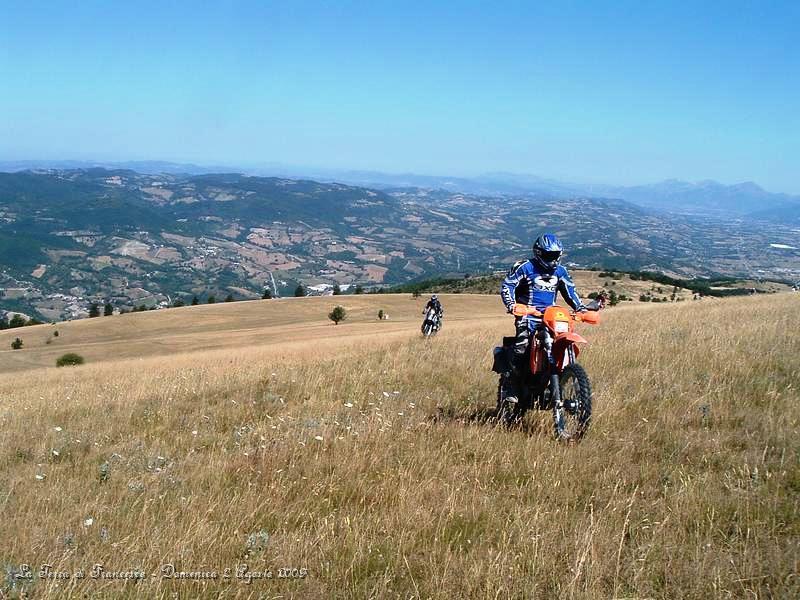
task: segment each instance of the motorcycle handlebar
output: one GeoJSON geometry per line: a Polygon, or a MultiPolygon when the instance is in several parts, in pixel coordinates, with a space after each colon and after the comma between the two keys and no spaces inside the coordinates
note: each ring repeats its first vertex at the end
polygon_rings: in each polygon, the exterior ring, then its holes
{"type": "MultiPolygon", "coordinates": [[[[516,303],[511,312],[516,316],[527,316],[542,317],[544,313],[532,306],[516,303]]],[[[572,314],[575,319],[582,322],[584,319],[580,317],[582,313],[577,311],[573,311],[572,314]]],[[[598,306],[597,308],[588,308],[587,312],[596,312],[600,310],[598,306]]],[[[595,318],[590,319],[586,318],[587,322],[595,321],[595,318]]]]}

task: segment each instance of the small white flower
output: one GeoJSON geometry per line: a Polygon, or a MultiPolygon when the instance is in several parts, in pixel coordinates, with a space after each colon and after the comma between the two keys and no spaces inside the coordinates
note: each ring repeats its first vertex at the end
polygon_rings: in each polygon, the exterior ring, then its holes
{"type": "Polygon", "coordinates": [[[57,457],[60,455],[59,451],[58,451],[54,449],[53,448],[52,453],[53,455],[57,457]]]}
{"type": "Polygon", "coordinates": [[[322,436],[318,435],[313,438],[318,441],[323,441],[324,438],[322,436]]]}
{"type": "Polygon", "coordinates": [[[84,526],[88,527],[92,525],[94,521],[95,520],[91,517],[90,517],[84,520],[84,526]]]}
{"type": "Polygon", "coordinates": [[[54,429],[56,432],[60,432],[62,431],[62,427],[58,426],[54,427],[54,429]]]}
{"type": "Polygon", "coordinates": [[[41,481],[45,479],[45,475],[41,474],[36,474],[35,477],[36,480],[41,481]]]}
{"type": "Polygon", "coordinates": [[[383,396],[388,398],[391,395],[388,392],[384,391],[383,394],[383,396]]]}
{"type": "Polygon", "coordinates": [[[196,430],[194,430],[191,432],[193,436],[194,436],[198,435],[198,431],[196,430]]]}
{"type": "Polygon", "coordinates": [[[353,406],[353,404],[349,402],[347,403],[345,403],[344,406],[348,408],[352,408],[353,406]]]}

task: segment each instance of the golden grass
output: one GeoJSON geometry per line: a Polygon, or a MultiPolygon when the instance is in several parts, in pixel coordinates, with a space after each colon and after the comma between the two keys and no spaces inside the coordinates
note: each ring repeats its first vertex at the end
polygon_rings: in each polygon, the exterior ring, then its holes
{"type": "MultiPolygon", "coordinates": [[[[332,349],[345,337],[355,340],[361,336],[372,338],[375,334],[406,337],[416,334],[426,298],[413,299],[410,294],[384,294],[296,298],[216,304],[121,315],[0,331],[0,373],[52,366],[58,357],[68,352],[76,352],[85,357],[88,363],[177,354],[190,351],[257,346],[280,346],[275,351],[298,340],[306,346],[310,337],[317,343],[330,343],[332,349]],[[336,327],[326,316],[336,304],[344,305],[348,314],[346,321],[336,327]],[[11,351],[10,344],[18,336],[24,341],[23,351],[11,351]],[[388,320],[377,322],[377,313],[381,308],[390,316],[388,320]]],[[[499,296],[466,295],[443,295],[447,324],[486,318],[503,318],[503,309],[499,296]]]]}
{"type": "MultiPolygon", "coordinates": [[[[107,571],[145,570],[146,580],[15,580],[37,597],[88,594],[110,597],[203,597],[636,598],[798,597],[799,436],[797,298],[783,295],[660,306],[639,305],[605,311],[601,327],[582,330],[592,343],[581,358],[594,383],[595,421],[586,441],[572,447],[553,443],[549,413],[531,414],[522,427],[509,432],[486,421],[494,404],[495,378],[489,370],[492,346],[513,327],[507,319],[448,322],[439,337],[427,341],[414,337],[357,337],[339,352],[330,344],[312,344],[277,353],[274,347],[231,349],[0,375],[0,536],[6,570],[45,563],[70,574],[102,563],[107,571]],[[183,571],[233,571],[232,580],[177,580],[154,576],[166,562],[183,571]],[[235,577],[236,564],[256,571],[271,568],[274,579],[246,582],[235,577]],[[308,568],[305,579],[277,579],[279,567],[308,568]]],[[[8,576],[0,587],[7,596],[20,591],[8,576]]]]}

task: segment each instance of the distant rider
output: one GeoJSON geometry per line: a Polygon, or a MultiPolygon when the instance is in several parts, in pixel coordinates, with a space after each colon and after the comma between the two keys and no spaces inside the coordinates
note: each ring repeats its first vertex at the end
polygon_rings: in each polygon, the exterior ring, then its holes
{"type": "MultiPolygon", "coordinates": [[[[547,233],[538,237],[533,244],[531,259],[517,262],[508,273],[501,286],[500,292],[502,300],[508,312],[513,314],[515,304],[532,306],[541,311],[556,303],[558,291],[570,307],[577,311],[588,310],[580,299],[566,268],[560,265],[563,248],[561,243],[555,235],[547,233]]],[[[537,330],[541,324],[541,319],[529,315],[515,318],[516,331],[513,358],[513,371],[509,383],[515,387],[524,368],[525,355],[530,343],[531,334],[537,330]]],[[[516,402],[518,390],[508,390],[507,401],[516,402]]]]}
{"type": "Polygon", "coordinates": [[[435,312],[437,319],[435,326],[436,330],[440,328],[444,313],[443,308],[436,294],[433,294],[428,301],[425,307],[422,312],[424,314],[431,308],[433,308],[435,312]]]}

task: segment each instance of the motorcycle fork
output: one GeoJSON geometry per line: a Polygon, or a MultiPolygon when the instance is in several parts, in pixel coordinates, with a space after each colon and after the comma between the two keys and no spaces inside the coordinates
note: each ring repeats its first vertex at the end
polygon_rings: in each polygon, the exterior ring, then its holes
{"type": "MultiPolygon", "coordinates": [[[[552,352],[552,338],[548,330],[544,330],[543,335],[543,343],[547,358],[550,375],[549,381],[550,395],[553,406],[553,416],[554,428],[556,432],[563,430],[565,423],[564,409],[562,399],[560,393],[560,377],[557,364],[552,352]]],[[[567,355],[567,360],[574,360],[573,348],[569,347],[567,355]]]]}

